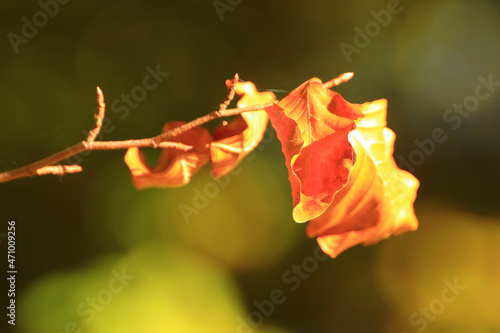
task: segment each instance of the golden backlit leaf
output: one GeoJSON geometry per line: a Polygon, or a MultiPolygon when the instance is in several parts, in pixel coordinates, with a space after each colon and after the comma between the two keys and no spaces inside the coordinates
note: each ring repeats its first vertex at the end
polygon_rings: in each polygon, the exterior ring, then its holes
{"type": "Polygon", "coordinates": [[[357,129],[349,133],[349,141],[354,148],[358,157],[349,177],[349,181],[346,186],[337,193],[332,203],[325,213],[310,222],[307,227],[307,232],[310,237],[318,237],[318,242],[323,251],[331,256],[335,257],[348,248],[361,243],[368,245],[372,244],[391,235],[417,229],[418,222],[414,213],[413,205],[420,182],[411,174],[398,168],[392,155],[394,147],[395,133],[386,127],[387,100],[378,100],[373,102],[359,105],[365,117],[357,123],[357,129]]]}
{"type": "MultiPolygon", "coordinates": [[[[129,148],[125,156],[125,162],[129,168],[132,174],[132,183],[139,189],[143,189],[151,187],[176,187],[186,185],[190,180],[192,175],[201,168],[201,166],[209,161],[209,157],[208,145],[211,141],[210,133],[203,127],[196,127],[172,138],[171,142],[178,142],[195,147],[189,151],[185,151],[173,148],[163,148],[161,151],[159,161],[153,168],[149,167],[142,152],[137,147],[129,148]]],[[[169,122],[164,125],[163,132],[166,132],[174,128],[181,126],[185,122],[169,122]]]]}

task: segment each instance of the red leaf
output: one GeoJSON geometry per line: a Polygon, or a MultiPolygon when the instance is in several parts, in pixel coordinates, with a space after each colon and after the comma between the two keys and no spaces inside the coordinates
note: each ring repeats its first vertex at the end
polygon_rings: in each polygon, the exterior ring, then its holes
{"type": "MultiPolygon", "coordinates": [[[[260,143],[267,127],[268,117],[266,111],[254,111],[243,113],[235,118],[228,124],[220,126],[213,131],[213,141],[210,148],[212,167],[212,171],[215,177],[219,177],[229,172],[247,155],[260,143]]],[[[238,82],[236,85],[236,94],[242,96],[238,102],[236,107],[243,107],[253,105],[263,104],[274,101],[276,98],[273,92],[258,92],[255,86],[252,82],[238,82]]],[[[225,84],[230,84],[229,79],[225,84]]]]}
{"type": "MultiPolygon", "coordinates": [[[[207,145],[211,142],[211,137],[207,129],[203,127],[197,127],[172,138],[171,142],[178,142],[195,147],[195,149],[186,152],[175,148],[165,148],[161,150],[159,161],[154,168],[149,167],[146,162],[142,152],[136,147],[128,149],[125,158],[125,162],[128,166],[132,174],[132,180],[134,184],[138,189],[142,189],[152,187],[177,187],[187,184],[190,180],[192,175],[200,169],[202,165],[209,161],[209,153],[207,145]]],[[[180,126],[185,122],[167,122],[163,128],[163,133],[180,126]]]]}
{"type": "Polygon", "coordinates": [[[349,140],[356,152],[358,158],[349,178],[348,184],[336,194],[335,199],[325,213],[309,223],[307,227],[307,232],[310,237],[318,237],[318,242],[323,251],[333,257],[350,247],[362,243],[366,245],[372,244],[391,235],[417,229],[418,223],[413,208],[413,204],[419,184],[418,180],[411,174],[398,168],[392,155],[394,146],[395,133],[386,127],[387,100],[378,100],[373,102],[358,105],[366,117],[357,122],[357,129],[349,133],[349,140]]]}
{"type": "Polygon", "coordinates": [[[331,90],[323,88],[321,80],[314,78],[303,83],[277,104],[267,109],[272,124],[282,145],[291,184],[294,208],[293,213],[294,221],[303,222],[319,217],[332,203],[335,193],[346,185],[350,171],[356,159],[355,152],[348,139],[348,134],[356,127],[354,121],[363,116],[356,106],[346,101],[337,93],[331,90]]]}

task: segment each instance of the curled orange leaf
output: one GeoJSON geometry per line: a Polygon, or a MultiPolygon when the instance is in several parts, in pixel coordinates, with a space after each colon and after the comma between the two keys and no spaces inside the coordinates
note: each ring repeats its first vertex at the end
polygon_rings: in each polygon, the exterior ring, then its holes
{"type": "Polygon", "coordinates": [[[328,208],[334,199],[335,194],[346,185],[351,170],[356,160],[355,152],[347,136],[356,126],[354,121],[363,116],[356,106],[344,100],[338,93],[323,87],[321,80],[314,78],[305,82],[278,103],[266,109],[268,113],[272,124],[282,145],[282,149],[285,157],[292,189],[293,203],[293,219],[298,222],[304,222],[318,217],[328,208]]]}
{"type": "Polygon", "coordinates": [[[357,129],[349,133],[349,141],[354,148],[358,158],[350,175],[348,184],[337,193],[332,203],[324,214],[309,222],[307,229],[308,236],[317,238],[318,243],[324,252],[334,257],[348,248],[358,244],[370,245],[393,234],[398,234],[418,228],[418,222],[414,213],[413,205],[420,182],[411,174],[398,168],[392,155],[394,147],[395,136],[394,132],[386,127],[387,100],[378,100],[373,102],[359,105],[365,117],[357,123],[357,129]]]}
{"type": "MultiPolygon", "coordinates": [[[[203,127],[196,127],[172,138],[171,142],[179,142],[188,145],[193,146],[194,150],[185,151],[174,148],[163,148],[161,151],[159,161],[153,168],[149,167],[142,152],[137,147],[129,148],[126,153],[125,158],[125,162],[129,168],[132,174],[132,183],[139,189],[143,189],[151,187],[177,187],[187,184],[190,180],[193,174],[209,161],[209,152],[207,146],[211,141],[210,133],[203,127]]],[[[185,122],[167,122],[163,128],[163,133],[175,128],[181,126],[185,122]]]]}
{"type": "MultiPolygon", "coordinates": [[[[260,143],[267,127],[268,119],[267,113],[263,110],[242,113],[226,124],[224,124],[215,129],[212,135],[214,140],[210,146],[210,151],[212,166],[212,171],[215,177],[221,176],[229,172],[247,155],[260,143]]],[[[273,92],[258,92],[255,86],[252,82],[238,82],[235,84],[236,92],[241,97],[237,104],[238,108],[253,105],[264,104],[275,100],[276,98],[273,92]]],[[[229,85],[231,81],[225,83],[229,85]]]]}

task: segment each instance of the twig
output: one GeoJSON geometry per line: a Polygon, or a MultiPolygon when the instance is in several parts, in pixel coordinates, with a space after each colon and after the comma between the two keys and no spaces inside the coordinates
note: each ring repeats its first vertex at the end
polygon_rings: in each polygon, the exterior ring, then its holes
{"type": "Polygon", "coordinates": [[[337,86],[350,80],[354,75],[354,73],[350,72],[346,72],[348,73],[344,73],[337,77],[331,80],[324,83],[323,86],[325,88],[331,88],[335,86],[337,86]]]}
{"type": "MultiPolygon", "coordinates": [[[[96,122],[95,126],[89,133],[86,139],[77,143],[72,146],[52,155],[22,167],[6,171],[0,173],[0,183],[6,182],[21,178],[50,174],[55,175],[64,175],[68,173],[76,173],[82,171],[81,165],[53,165],[59,162],[84,151],[99,150],[106,150],[127,149],[133,147],[172,148],[187,151],[195,149],[193,146],[186,145],[179,142],[168,142],[167,140],[217,118],[227,117],[240,114],[246,112],[263,110],[273,105],[274,102],[260,105],[256,105],[239,108],[227,109],[227,107],[234,98],[236,88],[236,84],[239,80],[238,74],[235,74],[228,94],[224,102],[220,104],[218,109],[206,115],[166,132],[150,138],[134,140],[112,141],[95,141],[102,127],[105,114],[105,106],[103,93],[99,87],[97,87],[97,98],[98,110],[94,117],[96,122]]],[[[349,80],[353,77],[354,73],[345,73],[323,84],[323,88],[330,88],[336,86],[349,80]]]]}
{"type": "Polygon", "coordinates": [[[104,97],[102,91],[98,86],[97,88],[97,94],[98,112],[96,113],[94,117],[96,121],[96,125],[95,128],[90,131],[87,138],[87,142],[91,143],[92,142],[93,142],[99,133],[102,127],[103,121],[105,114],[105,108],[104,97]]]}
{"type": "Polygon", "coordinates": [[[0,173],[0,183],[6,182],[21,178],[27,177],[31,177],[37,175],[37,170],[47,166],[50,166],[63,160],[69,157],[77,154],[83,152],[85,148],[82,141],[57,153],[50,156],[29,164],[25,166],[7,171],[0,173]]]}
{"type": "Polygon", "coordinates": [[[220,111],[221,110],[216,110],[206,115],[196,119],[181,126],[173,129],[167,132],[161,134],[150,139],[144,139],[147,140],[152,140],[157,144],[163,141],[167,140],[191,129],[215,119],[219,118],[233,116],[245,112],[256,111],[263,110],[273,105],[274,101],[266,104],[249,106],[240,108],[228,109],[220,111]]]}
{"type": "Polygon", "coordinates": [[[239,76],[237,72],[234,76],[233,80],[231,81],[231,85],[229,89],[228,95],[225,100],[224,102],[219,105],[219,111],[226,110],[227,107],[234,98],[236,90],[236,84],[239,80],[239,76]]]}
{"type": "Polygon", "coordinates": [[[81,166],[77,165],[57,165],[55,166],[46,166],[38,169],[36,172],[37,175],[46,175],[50,174],[55,175],[64,175],[68,173],[77,173],[82,171],[83,170],[81,166]]]}
{"type": "MultiPolygon", "coordinates": [[[[63,150],[52,155],[19,168],[6,171],[0,173],[0,183],[8,182],[16,179],[48,174],[57,175],[64,175],[68,173],[75,173],[81,171],[81,166],[75,165],[53,165],[59,162],[84,151],[97,150],[106,150],[127,149],[131,147],[173,148],[187,151],[194,149],[194,147],[177,142],[167,142],[167,140],[198,126],[215,119],[219,118],[232,116],[245,112],[262,110],[274,104],[273,103],[230,109],[224,109],[225,102],[221,104],[218,109],[204,116],[198,118],[181,126],[151,138],[135,140],[111,141],[94,141],[98,135],[102,126],[102,122],[104,118],[105,110],[104,98],[101,90],[97,87],[97,93],[98,111],[95,116],[96,122],[94,129],[90,131],[88,136],[85,141],[81,141],[63,150]]],[[[234,98],[234,93],[231,88],[226,101],[234,98]]]]}

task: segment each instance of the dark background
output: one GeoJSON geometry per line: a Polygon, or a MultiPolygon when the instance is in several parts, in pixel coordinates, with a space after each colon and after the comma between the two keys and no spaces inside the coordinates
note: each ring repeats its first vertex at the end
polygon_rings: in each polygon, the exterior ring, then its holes
{"type": "MultiPolygon", "coordinates": [[[[500,88],[493,86],[487,99],[480,100],[476,110],[451,122],[442,117],[456,104],[472,101],[482,78],[500,82],[500,4],[496,1],[478,0],[400,1],[398,9],[382,27],[374,18],[398,1],[236,1],[220,1],[231,8],[219,15],[212,1],[71,1],[50,7],[54,14],[43,23],[42,2],[3,0],[1,5],[0,80],[0,171],[16,168],[49,155],[82,140],[93,125],[96,85],[103,89],[107,105],[107,115],[112,125],[102,139],[115,140],[150,137],[159,133],[166,120],[191,120],[212,111],[227,95],[224,81],[238,72],[243,80],[253,81],[259,89],[281,89],[289,91],[313,76],[326,81],[344,72],[353,71],[356,77],[336,89],[349,101],[357,103],[383,98],[389,101],[388,126],[397,133],[394,158],[415,161],[409,170],[422,182],[415,207],[421,225],[417,232],[391,238],[371,247],[353,247],[335,259],[322,261],[315,257],[316,241],[305,236],[305,225],[292,222],[291,199],[285,165],[278,140],[271,136],[261,146],[256,156],[241,162],[241,172],[217,184],[204,168],[186,188],[135,191],[121,151],[96,152],[68,162],[82,164],[83,172],[60,179],[52,176],[23,179],[0,185],[1,236],[7,232],[7,221],[16,220],[16,327],[4,323],[12,332],[275,332],[500,332],[500,225],[499,164],[500,88]],[[170,74],[125,114],[120,98],[142,84],[148,66],[170,74]],[[198,190],[204,192],[208,186],[216,191],[199,213],[185,220],[178,207],[192,204],[198,190]],[[11,33],[21,36],[26,20],[32,22],[35,14],[43,24],[19,45],[13,46],[11,33]],[[110,292],[110,283],[123,268],[132,277],[119,292],[110,292]],[[465,286],[451,303],[442,301],[443,290],[455,281],[465,286]],[[443,143],[430,143],[431,132],[440,127],[447,137],[443,143]],[[365,45],[355,37],[366,28],[375,27],[365,45]],[[356,47],[357,51],[346,57],[339,45],[356,47]],[[283,294],[271,307],[271,293],[278,288],[283,294]],[[248,312],[259,323],[248,327],[248,312]],[[95,308],[87,304],[89,297],[98,299],[95,308]],[[309,273],[293,271],[305,264],[309,273]],[[429,320],[418,311],[429,308],[429,320]],[[424,153],[416,142],[427,142],[424,153]]],[[[2,250],[6,252],[6,238],[0,238],[2,250]]],[[[152,162],[157,152],[147,151],[152,162]]]]}

